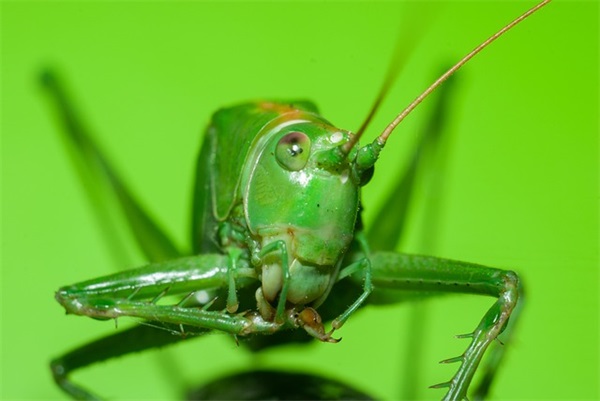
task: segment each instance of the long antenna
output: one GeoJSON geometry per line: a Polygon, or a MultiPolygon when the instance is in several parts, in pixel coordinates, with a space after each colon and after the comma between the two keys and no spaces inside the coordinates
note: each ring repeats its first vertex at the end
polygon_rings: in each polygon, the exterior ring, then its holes
{"type": "MultiPolygon", "coordinates": [[[[552,0],[544,0],[536,5],[504,27],[478,46],[465,56],[432,84],[414,100],[390,123],[376,140],[380,145],[384,145],[388,138],[394,130],[400,123],[404,119],[431,93],[439,86],[450,76],[482,50],[509,30],[535,12],[550,2],[552,0]]],[[[358,142],[360,135],[355,135],[343,146],[343,150],[346,154],[358,142]]]]}
{"type": "MultiPolygon", "coordinates": [[[[421,6],[419,9],[411,9],[412,14],[418,12],[421,17],[425,15],[427,23],[418,22],[418,19],[405,17],[410,13],[405,12],[396,37],[395,46],[384,80],[377,96],[369,112],[360,127],[354,134],[360,138],[370,124],[379,107],[397,78],[401,73],[407,63],[406,62],[410,57],[424,35],[423,32],[428,28],[429,24],[434,18],[431,8],[425,8],[421,6]],[[416,40],[406,40],[411,36],[417,38],[416,40]]],[[[406,3],[410,6],[405,6],[405,11],[414,3],[406,3]]]]}

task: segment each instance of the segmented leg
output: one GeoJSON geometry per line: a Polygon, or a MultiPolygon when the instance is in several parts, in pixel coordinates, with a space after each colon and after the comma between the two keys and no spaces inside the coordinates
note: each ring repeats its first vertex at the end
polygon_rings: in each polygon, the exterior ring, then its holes
{"type": "Polygon", "coordinates": [[[467,392],[476,371],[488,347],[505,328],[511,315],[517,304],[519,292],[519,281],[517,275],[513,272],[467,263],[432,257],[381,252],[371,254],[373,287],[387,288],[399,290],[424,292],[481,294],[496,297],[496,301],[488,311],[473,332],[463,336],[472,339],[470,344],[462,355],[442,361],[446,363],[460,362],[461,364],[455,375],[449,381],[431,387],[449,389],[443,400],[462,400],[467,398],[467,392]]]}
{"type": "Polygon", "coordinates": [[[501,346],[495,347],[488,351],[488,354],[484,360],[482,366],[478,369],[483,372],[481,379],[477,384],[472,398],[475,400],[483,400],[488,396],[492,384],[506,351],[504,344],[510,344],[514,331],[516,323],[518,323],[520,314],[524,303],[524,298],[523,287],[519,285],[518,303],[511,313],[511,318],[502,334],[502,342],[501,346]]]}
{"type": "MultiPolygon", "coordinates": [[[[64,287],[57,292],[56,298],[69,313],[100,318],[116,318],[120,316],[136,316],[149,321],[157,321],[164,330],[160,330],[155,327],[139,326],[91,343],[68,353],[52,361],[51,366],[54,378],[61,388],[75,398],[82,399],[96,399],[96,396],[69,380],[68,375],[75,370],[93,363],[144,349],[158,347],[182,340],[191,329],[183,330],[185,324],[195,327],[191,334],[213,329],[235,332],[255,323],[225,313],[185,307],[190,295],[199,294],[205,295],[208,290],[228,287],[228,255],[212,254],[177,259],[169,261],[155,263],[142,268],[130,270],[64,287]],[[176,305],[156,305],[157,301],[166,294],[183,296],[183,300],[176,305]]],[[[239,286],[244,286],[255,280],[254,269],[242,266],[237,269],[239,286]]]]}
{"type": "Polygon", "coordinates": [[[242,252],[239,248],[227,248],[228,262],[228,267],[227,271],[228,281],[228,289],[227,304],[226,308],[229,313],[235,313],[239,306],[239,302],[237,297],[236,286],[236,279],[237,273],[238,261],[242,252]]]}
{"type": "Polygon", "coordinates": [[[347,276],[354,274],[357,270],[361,272],[362,282],[362,287],[363,291],[357,299],[340,315],[332,321],[332,331],[341,328],[347,320],[354,312],[360,308],[371,293],[373,289],[371,277],[371,263],[369,258],[370,252],[366,239],[363,232],[359,232],[355,234],[355,239],[361,249],[361,254],[366,255],[358,261],[342,269],[338,278],[339,281],[347,276]]]}

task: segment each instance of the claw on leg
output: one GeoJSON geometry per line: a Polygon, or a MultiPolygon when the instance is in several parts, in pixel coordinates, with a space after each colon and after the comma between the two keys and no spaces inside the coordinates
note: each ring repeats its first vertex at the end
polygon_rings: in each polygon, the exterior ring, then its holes
{"type": "Polygon", "coordinates": [[[335,343],[339,342],[341,339],[332,338],[332,335],[335,329],[333,329],[326,333],[320,316],[316,310],[310,307],[305,307],[297,316],[296,323],[306,331],[311,336],[324,342],[335,343]]]}

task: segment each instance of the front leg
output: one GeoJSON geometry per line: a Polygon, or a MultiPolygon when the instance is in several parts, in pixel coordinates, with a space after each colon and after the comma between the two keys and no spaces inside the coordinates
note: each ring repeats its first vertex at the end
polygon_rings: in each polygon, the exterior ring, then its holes
{"type": "MultiPolygon", "coordinates": [[[[475,373],[488,347],[506,327],[507,323],[517,304],[519,296],[519,280],[514,272],[491,268],[478,265],[433,257],[382,252],[371,254],[372,280],[374,288],[386,288],[416,292],[462,293],[486,295],[497,297],[496,301],[488,311],[473,332],[460,337],[471,338],[471,343],[462,355],[442,361],[445,363],[460,362],[461,366],[451,380],[431,387],[438,388],[449,388],[444,400],[463,400],[467,398],[467,391],[475,373]]],[[[494,358],[494,363],[498,364],[499,358],[494,358]]],[[[487,378],[486,387],[492,378],[487,378]]],[[[488,389],[478,390],[484,393],[488,389]]]]}
{"type": "Polygon", "coordinates": [[[227,277],[228,261],[226,255],[216,254],[204,254],[195,256],[176,259],[163,262],[152,263],[144,267],[129,270],[85,281],[72,285],[60,288],[56,294],[57,301],[67,308],[67,312],[78,314],[75,306],[98,298],[105,299],[127,299],[131,300],[152,299],[159,296],[167,291],[170,295],[187,294],[194,291],[221,288],[227,286],[227,277]]]}
{"type": "MultiPolygon", "coordinates": [[[[229,256],[218,254],[204,254],[162,262],[154,263],[144,267],[130,270],[60,288],[56,294],[56,299],[69,313],[103,319],[117,318],[123,316],[139,317],[144,319],[175,324],[184,324],[209,329],[215,329],[242,335],[243,320],[225,313],[186,307],[188,296],[203,290],[212,290],[229,287],[231,279],[229,256]],[[166,295],[187,295],[176,305],[157,305],[158,301],[166,295]]],[[[254,270],[246,266],[236,266],[236,285],[241,287],[256,279],[254,270]]]]}
{"type": "Polygon", "coordinates": [[[363,290],[361,295],[340,315],[332,321],[332,331],[340,329],[350,316],[363,305],[373,290],[371,275],[370,249],[364,233],[361,231],[356,233],[356,241],[361,251],[363,257],[341,270],[338,277],[338,281],[354,274],[359,271],[361,272],[360,276],[362,277],[362,286],[363,290]]]}
{"type": "MultiPolygon", "coordinates": [[[[226,313],[184,306],[191,304],[188,295],[209,295],[214,289],[227,288],[230,276],[227,255],[215,254],[205,254],[159,263],[154,263],[142,268],[130,270],[60,288],[55,297],[68,313],[99,318],[116,318],[120,316],[133,316],[157,322],[166,330],[159,330],[155,327],[139,326],[120,332],[80,347],[53,360],[51,366],[54,379],[62,389],[76,399],[98,399],[96,395],[69,380],[70,372],[97,362],[150,348],[159,347],[184,339],[186,334],[197,334],[212,329],[216,329],[234,333],[243,333],[249,330],[266,330],[260,319],[256,319],[252,316],[230,315],[226,313]],[[166,295],[180,295],[184,299],[176,305],[156,305],[157,300],[166,295]]],[[[256,280],[254,270],[242,265],[237,268],[236,282],[240,287],[256,280]]],[[[211,300],[206,298],[202,304],[211,300]]]]}

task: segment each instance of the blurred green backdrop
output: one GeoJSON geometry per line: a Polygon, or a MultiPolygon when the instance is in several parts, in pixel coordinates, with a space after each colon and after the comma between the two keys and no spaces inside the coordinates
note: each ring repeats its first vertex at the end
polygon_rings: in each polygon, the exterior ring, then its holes
{"type": "MultiPolygon", "coordinates": [[[[357,129],[378,90],[403,20],[425,25],[423,37],[375,120],[368,138],[374,137],[392,117],[434,79],[441,66],[450,64],[530,6],[532,2],[435,2],[417,10],[401,2],[295,2],[291,3],[211,2],[1,2],[2,78],[2,365],[0,395],[3,399],[65,399],[52,382],[47,361],[73,347],[114,330],[113,323],[66,316],[52,298],[57,287],[144,263],[137,253],[117,266],[106,248],[89,205],[58,134],[57,124],[36,81],[41,68],[54,65],[67,77],[78,104],[102,146],[146,205],[183,245],[186,238],[193,165],[204,125],[217,108],[247,99],[304,97],[314,100],[328,119],[342,128],[357,129]]],[[[598,3],[555,1],[477,57],[459,74],[457,94],[448,125],[447,166],[439,193],[443,203],[436,231],[436,249],[423,249],[419,224],[424,210],[412,209],[412,236],[402,249],[519,270],[527,286],[528,303],[493,392],[495,399],[598,399],[598,323],[598,3]]],[[[426,306],[423,359],[405,362],[409,307],[366,308],[343,327],[341,344],[318,344],[252,357],[225,335],[213,335],[163,351],[137,355],[98,365],[74,376],[110,399],[163,399],[180,397],[183,389],[256,364],[314,372],[347,381],[379,398],[398,399],[402,387],[415,386],[422,399],[440,399],[441,393],[426,386],[448,379],[456,367],[437,365],[437,361],[459,354],[467,344],[452,336],[472,330],[492,299],[453,295],[429,301],[426,306]],[[406,383],[407,367],[422,374],[415,383],[406,383]]],[[[365,189],[366,225],[397,176],[428,110],[425,103],[394,136],[380,161],[373,182],[365,189]]]]}

